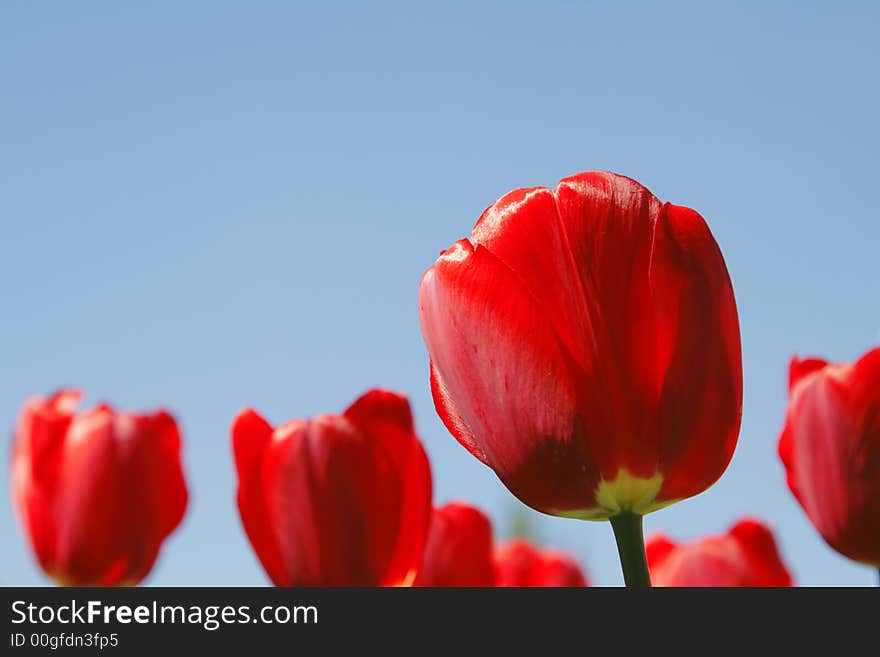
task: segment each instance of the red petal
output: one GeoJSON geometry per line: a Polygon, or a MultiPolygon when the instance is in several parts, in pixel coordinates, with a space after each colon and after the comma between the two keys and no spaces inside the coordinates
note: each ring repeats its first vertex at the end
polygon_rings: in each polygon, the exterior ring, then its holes
{"type": "Polygon", "coordinates": [[[590,390],[603,404],[586,412],[586,426],[605,425],[605,431],[588,431],[587,437],[605,434],[591,446],[610,465],[603,469],[604,478],[613,478],[617,468],[624,467],[637,476],[649,477],[659,470],[666,478],[661,496],[670,499],[690,496],[706,488],[718,477],[729,462],[739,429],[742,396],[740,346],[735,302],[723,258],[703,219],[692,210],[668,204],[664,206],[645,188],[631,179],[604,172],[588,172],[561,181],[556,191],[559,215],[576,263],[580,264],[581,280],[593,326],[591,337],[596,349],[594,378],[590,390]]]}
{"type": "MultiPolygon", "coordinates": [[[[853,365],[848,378],[849,386],[848,399],[861,430],[862,439],[861,445],[869,452],[880,448],[880,348],[876,348],[863,356],[853,365]]],[[[863,467],[879,474],[880,463],[874,463],[867,453],[863,453],[863,467]]]]}
{"type": "Polygon", "coordinates": [[[703,491],[720,477],[732,458],[740,428],[742,409],[742,370],[739,325],[733,291],[721,253],[702,217],[691,209],[665,205],[655,240],[652,260],[653,288],[657,305],[657,332],[669,331],[668,341],[672,346],[665,368],[659,405],[660,461],[665,478],[661,494],[666,499],[683,499],[703,491]]]}
{"type": "Polygon", "coordinates": [[[253,410],[249,408],[243,411],[235,418],[231,430],[233,451],[238,475],[238,486],[237,501],[242,522],[246,533],[259,559],[270,578],[277,585],[283,585],[286,581],[285,571],[276,539],[269,522],[261,477],[264,459],[272,438],[273,430],[270,424],[253,410]]]}
{"type": "Polygon", "coordinates": [[[540,550],[523,540],[515,540],[499,546],[496,552],[497,587],[580,587],[587,586],[586,579],[574,559],[566,555],[549,550],[540,550]]]}
{"type": "Polygon", "coordinates": [[[753,573],[750,586],[766,586],[787,587],[792,586],[792,578],[782,560],[772,533],[767,526],[756,520],[747,518],[736,523],[730,530],[730,535],[738,541],[743,552],[750,565],[753,573]]]}
{"type": "Polygon", "coordinates": [[[268,514],[286,569],[285,585],[328,586],[373,586],[380,585],[392,559],[400,525],[402,498],[401,476],[384,451],[380,450],[346,419],[335,416],[320,416],[306,423],[296,422],[278,428],[265,458],[262,477],[268,514]]]}
{"type": "Polygon", "coordinates": [[[471,243],[483,246],[515,273],[529,295],[539,307],[546,321],[550,323],[575,360],[587,371],[592,371],[596,346],[591,336],[593,330],[579,271],[579,264],[574,261],[566,233],[560,221],[553,192],[543,187],[516,190],[505,195],[483,213],[472,232],[471,243]]]}
{"type": "Polygon", "coordinates": [[[70,583],[80,585],[94,585],[102,582],[107,566],[115,562],[120,552],[120,535],[115,529],[122,520],[117,500],[125,480],[121,466],[121,460],[114,432],[114,416],[110,411],[95,409],[75,418],[70,427],[65,443],[57,498],[58,544],[57,561],[61,576],[70,583]]]}
{"type": "Polygon", "coordinates": [[[790,360],[789,375],[789,390],[793,389],[796,384],[814,372],[824,369],[829,363],[825,360],[818,358],[809,358],[801,359],[794,357],[790,360]]]}
{"type": "Polygon", "coordinates": [[[678,545],[665,535],[661,534],[655,534],[646,544],[646,556],[649,567],[652,571],[673,554],[678,547],[678,545]]]}
{"type": "Polygon", "coordinates": [[[662,536],[651,538],[646,547],[653,586],[667,587],[728,587],[791,586],[791,578],[780,557],[770,530],[758,521],[746,519],[737,523],[727,534],[707,537],[689,544],[677,545],[662,536]]]}
{"type": "Polygon", "coordinates": [[[429,536],[414,585],[426,587],[484,587],[495,586],[495,568],[493,558],[492,524],[484,513],[468,504],[460,503],[451,503],[433,510],[429,536]]]}
{"type": "Polygon", "coordinates": [[[416,440],[412,415],[408,401],[405,396],[387,390],[375,389],[367,392],[352,403],[342,415],[347,419],[385,451],[388,457],[396,467],[401,467],[408,461],[413,444],[416,440]]]}
{"type": "Polygon", "coordinates": [[[57,515],[56,504],[64,442],[76,406],[81,396],[76,390],[63,390],[46,399],[37,397],[28,400],[24,406],[15,429],[12,453],[12,492],[15,506],[41,567],[48,573],[54,573],[59,569],[56,563],[57,543],[57,515]]]}
{"type": "Polygon", "coordinates": [[[439,416],[450,433],[473,455],[485,464],[486,457],[473,433],[460,416],[450,396],[445,384],[440,377],[432,361],[430,366],[430,385],[434,404],[439,416]]]}
{"type": "Polygon", "coordinates": [[[371,390],[354,402],[343,414],[370,440],[385,451],[402,478],[402,501],[401,516],[394,553],[383,575],[381,585],[394,585],[410,580],[420,561],[431,515],[432,481],[429,461],[415,432],[409,403],[405,396],[385,390],[371,390]]]}
{"type": "MultiPolygon", "coordinates": [[[[163,542],[178,526],[184,517],[188,501],[188,493],[181,464],[181,440],[176,421],[168,412],[160,411],[148,416],[136,416],[132,418],[139,426],[126,453],[124,495],[120,495],[120,502],[127,497],[129,501],[122,513],[129,526],[122,556],[128,562],[126,571],[114,583],[122,582],[132,584],[140,581],[151,571],[163,542]]],[[[119,423],[127,419],[124,413],[117,421],[117,440],[127,440],[119,431],[119,423]]],[[[119,525],[116,532],[123,532],[123,525],[119,525]]]]}
{"type": "MultiPolygon", "coordinates": [[[[561,180],[556,191],[558,213],[573,261],[577,266],[585,301],[581,304],[592,318],[581,323],[593,327],[583,338],[594,352],[593,390],[603,399],[614,435],[612,442],[603,437],[605,443],[612,443],[634,460],[627,467],[637,475],[654,475],[656,452],[640,456],[641,449],[644,418],[653,414],[669,346],[655,343],[662,335],[656,335],[655,303],[651,288],[652,249],[660,203],[647,189],[631,179],[608,172],[587,172],[561,180]],[[633,445],[623,446],[623,441],[631,441],[633,445]]],[[[617,474],[614,470],[605,474],[611,479],[617,474]]],[[[615,460],[616,467],[622,466],[619,455],[615,460]]]]}
{"type": "Polygon", "coordinates": [[[232,424],[231,431],[233,452],[237,473],[239,480],[249,480],[259,468],[264,454],[273,433],[273,429],[269,423],[253,409],[247,407],[237,415],[232,424]]]}
{"type": "Polygon", "coordinates": [[[521,500],[537,508],[581,508],[593,505],[597,477],[591,459],[578,452],[585,447],[573,438],[581,429],[576,412],[577,396],[571,372],[574,366],[538,307],[523,289],[514,274],[482,246],[473,247],[465,240],[446,252],[425,275],[420,288],[419,303],[422,330],[437,374],[455,403],[456,418],[469,429],[485,460],[521,500]],[[547,466],[549,461],[563,468],[554,481],[533,475],[547,466]]]}

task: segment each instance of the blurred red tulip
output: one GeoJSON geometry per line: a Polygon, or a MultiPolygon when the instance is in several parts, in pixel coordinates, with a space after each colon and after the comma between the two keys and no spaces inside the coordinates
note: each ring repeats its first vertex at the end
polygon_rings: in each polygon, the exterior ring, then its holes
{"type": "Polygon", "coordinates": [[[677,544],[662,534],[654,535],[645,546],[653,586],[662,587],[787,587],[792,585],[792,579],[781,559],[771,530],[759,521],[747,518],[736,523],[726,535],[710,536],[686,545],[677,544]]]}
{"type": "Polygon", "coordinates": [[[493,544],[491,523],[483,512],[465,503],[451,503],[434,509],[429,533],[419,571],[414,586],[435,587],[492,587],[495,583],[495,568],[493,560],[493,544]]]}
{"type": "Polygon", "coordinates": [[[869,352],[852,365],[833,365],[821,359],[791,360],[789,401],[785,425],[778,446],[780,456],[786,468],[788,485],[816,528],[830,546],[850,559],[874,566],[880,566],[880,347],[869,352]]]}
{"type": "Polygon", "coordinates": [[[719,478],[731,460],[740,426],[742,395],[740,338],[734,295],[721,252],[702,217],[691,209],[661,202],[638,182],[612,173],[587,172],[562,180],[554,192],[541,187],[510,192],[485,211],[470,235],[446,250],[423,277],[419,294],[420,322],[431,360],[431,384],[436,407],[447,428],[471,453],[492,468],[514,495],[533,508],[550,514],[596,520],[627,512],[643,514],[702,492],[719,478]]]}
{"type": "Polygon", "coordinates": [[[514,540],[502,545],[496,549],[495,557],[496,569],[496,585],[500,587],[582,587],[587,586],[586,578],[575,560],[567,555],[548,549],[540,549],[523,540],[514,540]]]}
{"type": "Polygon", "coordinates": [[[431,513],[431,476],[428,460],[416,434],[407,398],[391,392],[374,389],[358,399],[341,415],[322,415],[309,420],[291,420],[274,429],[251,408],[240,413],[232,425],[232,440],[238,475],[238,504],[243,525],[253,547],[269,577],[277,586],[386,586],[411,584],[420,562],[431,513]]]}
{"type": "Polygon", "coordinates": [[[182,522],[188,497],[180,460],[180,436],[174,418],[164,410],[148,415],[118,413],[105,404],[79,415],[74,415],[81,393],[67,389],[47,398],[32,398],[25,404],[14,433],[11,480],[14,504],[42,570],[61,584],[77,586],[136,585],[151,571],[163,541],[182,522]]]}

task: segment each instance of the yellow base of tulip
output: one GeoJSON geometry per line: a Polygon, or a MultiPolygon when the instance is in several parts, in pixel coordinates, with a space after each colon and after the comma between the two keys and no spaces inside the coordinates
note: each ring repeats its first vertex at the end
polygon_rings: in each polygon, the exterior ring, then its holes
{"type": "Polygon", "coordinates": [[[592,508],[560,511],[554,511],[553,514],[558,516],[584,520],[602,521],[623,512],[627,512],[637,515],[644,515],[674,503],[679,500],[656,500],[663,482],[663,477],[659,472],[650,478],[634,477],[626,468],[621,468],[613,480],[604,480],[598,485],[595,495],[597,506],[592,508]]]}
{"type": "Polygon", "coordinates": [[[123,588],[133,588],[139,586],[139,581],[135,580],[126,580],[114,585],[108,585],[100,582],[90,583],[76,583],[68,579],[61,575],[53,574],[47,574],[55,586],[60,588],[77,587],[100,587],[123,588]]]}
{"type": "Polygon", "coordinates": [[[392,585],[392,587],[412,587],[413,583],[415,580],[417,573],[417,569],[411,569],[407,573],[402,580],[392,585]]]}

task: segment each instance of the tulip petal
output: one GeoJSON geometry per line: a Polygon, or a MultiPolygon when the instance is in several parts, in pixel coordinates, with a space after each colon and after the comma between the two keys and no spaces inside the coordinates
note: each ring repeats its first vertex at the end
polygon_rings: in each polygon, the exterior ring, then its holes
{"type": "Polygon", "coordinates": [[[856,428],[843,403],[843,392],[828,376],[810,378],[809,384],[797,386],[790,402],[788,419],[779,444],[779,454],[787,468],[790,488],[824,535],[833,536],[842,534],[850,521],[850,507],[847,497],[847,486],[843,480],[848,469],[845,462],[846,450],[839,447],[838,443],[842,437],[856,434],[856,428]]]}
{"type": "MultiPolygon", "coordinates": [[[[559,181],[556,191],[557,212],[573,262],[577,265],[585,301],[579,304],[590,314],[589,325],[593,326],[589,336],[595,354],[592,359],[600,369],[593,374],[600,379],[604,403],[614,408],[612,415],[620,422],[630,418],[645,417],[657,397],[671,346],[663,341],[654,316],[655,303],[651,290],[652,249],[660,203],[652,193],[634,180],[608,172],[586,172],[559,181]]],[[[620,434],[628,434],[630,441],[638,443],[640,428],[620,426],[620,434]]],[[[650,476],[653,472],[634,463],[629,466],[636,474],[650,476]]],[[[621,435],[613,440],[628,440],[621,435]]],[[[675,303],[675,298],[664,300],[675,303]]]]}
{"type": "Polygon", "coordinates": [[[576,362],[587,371],[592,371],[597,349],[578,265],[574,260],[557,211],[554,192],[542,187],[527,189],[518,189],[503,196],[483,213],[472,232],[471,243],[484,247],[514,272],[531,297],[538,305],[576,362]]]}
{"type": "Polygon", "coordinates": [[[273,428],[264,418],[251,408],[246,408],[237,415],[233,422],[231,431],[234,459],[239,480],[248,479],[260,465],[264,454],[273,433],[273,428]]]}
{"type": "Polygon", "coordinates": [[[12,487],[15,504],[26,532],[30,539],[37,559],[44,571],[51,573],[57,572],[57,521],[56,500],[63,456],[64,441],[76,407],[82,394],[75,390],[63,390],[46,399],[37,397],[26,402],[15,429],[12,457],[12,487]]]}
{"type": "Polygon", "coordinates": [[[237,501],[244,529],[260,561],[273,583],[281,586],[286,580],[285,571],[277,542],[271,528],[265,502],[261,476],[264,458],[272,439],[273,429],[266,420],[253,410],[249,408],[242,411],[235,419],[231,429],[234,456],[238,475],[238,486],[237,501]]]}
{"type": "Polygon", "coordinates": [[[583,456],[583,442],[574,438],[582,430],[575,412],[578,394],[571,375],[574,366],[546,318],[512,272],[486,249],[463,240],[445,253],[425,275],[419,291],[421,328],[439,378],[455,401],[455,415],[470,430],[486,461],[519,498],[542,511],[542,499],[556,507],[574,509],[593,499],[598,480],[592,460],[583,456]],[[531,475],[550,461],[565,469],[565,473],[551,481],[531,475]]]}
{"type": "Polygon", "coordinates": [[[386,390],[375,389],[366,393],[353,402],[342,415],[382,448],[395,467],[403,467],[409,460],[412,447],[416,441],[413,420],[409,404],[405,396],[386,390]]]}
{"type": "Polygon", "coordinates": [[[663,587],[785,587],[792,586],[792,578],[782,560],[770,529],[757,520],[746,518],[736,523],[726,534],[708,536],[688,544],[677,544],[661,534],[653,537],[646,544],[646,553],[653,585],[663,587]]]}
{"type": "Polygon", "coordinates": [[[654,245],[651,269],[658,333],[668,330],[671,336],[660,340],[673,344],[663,375],[659,404],[660,468],[666,475],[661,497],[668,500],[683,499],[705,490],[721,476],[732,458],[740,429],[742,409],[741,351],[738,318],[732,288],[721,253],[704,220],[693,210],[668,204],[662,210],[654,245]]]}
{"type": "Polygon", "coordinates": [[[262,474],[268,514],[287,572],[285,585],[314,586],[379,586],[392,557],[400,523],[402,505],[400,476],[383,450],[377,450],[347,419],[336,416],[319,416],[308,422],[296,421],[278,428],[267,453],[262,474]]]}
{"type": "Polygon", "coordinates": [[[557,189],[559,216],[580,271],[599,355],[596,359],[601,386],[593,389],[611,411],[613,440],[593,444],[594,450],[613,449],[629,472],[644,478],[661,471],[666,479],[661,495],[665,499],[688,497],[705,489],[720,476],[730,459],[739,429],[742,393],[738,323],[733,295],[723,258],[702,217],[690,209],[661,203],[645,188],[631,179],[604,172],[590,172],[562,180],[557,189]],[[720,435],[723,448],[718,450],[718,440],[706,440],[711,435],[720,435]]]}
{"type": "Polygon", "coordinates": [[[115,562],[122,551],[120,545],[122,535],[116,531],[122,519],[117,499],[124,483],[119,450],[114,433],[114,416],[108,409],[99,407],[75,418],[71,424],[65,445],[59,490],[64,492],[57,499],[58,546],[57,561],[63,565],[64,576],[70,584],[86,585],[104,582],[107,567],[115,562]]]}
{"type": "Polygon", "coordinates": [[[645,547],[646,551],[646,556],[648,563],[658,563],[666,560],[669,556],[679,546],[664,534],[655,534],[647,543],[645,547]]]}
{"type": "Polygon", "coordinates": [[[430,532],[414,585],[422,587],[488,587],[495,585],[495,567],[493,557],[493,543],[491,522],[484,513],[468,504],[454,502],[435,509],[431,517],[430,532]]]}
{"type": "Polygon", "coordinates": [[[430,366],[430,385],[433,399],[437,412],[444,424],[453,436],[473,455],[486,465],[486,458],[476,438],[458,413],[446,387],[432,361],[430,366]]]}
{"type": "Polygon", "coordinates": [[[862,438],[857,444],[854,462],[856,472],[864,480],[877,484],[877,490],[880,494],[880,347],[864,355],[853,365],[849,378],[848,402],[854,413],[862,438]]]}
{"type": "Polygon", "coordinates": [[[575,560],[567,555],[551,550],[537,548],[524,540],[513,540],[498,547],[495,555],[497,586],[502,587],[583,587],[587,586],[586,578],[575,560]]]}
{"type": "Polygon", "coordinates": [[[590,408],[585,409],[585,423],[601,428],[587,433],[595,438],[590,446],[603,466],[603,480],[614,480],[621,468],[637,478],[652,478],[659,468],[656,447],[656,400],[659,394],[660,376],[669,347],[659,343],[650,290],[651,247],[660,203],[647,189],[631,179],[607,172],[586,172],[560,181],[556,190],[557,210],[573,259],[577,263],[592,327],[591,341],[595,344],[594,371],[588,382],[590,399],[595,400],[590,408]]]}
{"type": "Polygon", "coordinates": [[[117,440],[128,440],[132,443],[127,450],[125,462],[125,486],[118,499],[128,499],[128,505],[122,512],[129,529],[117,528],[125,537],[123,551],[119,558],[128,562],[121,580],[130,584],[140,582],[152,569],[164,541],[179,525],[183,519],[188,502],[188,494],[182,469],[180,456],[181,440],[176,420],[164,410],[148,416],[131,416],[122,413],[117,418],[117,440]],[[134,429],[133,435],[127,438],[121,433],[119,424],[130,420],[134,429]],[[143,491],[152,491],[148,496],[143,491]]]}
{"type": "Polygon", "coordinates": [[[791,359],[789,369],[789,390],[793,389],[799,382],[811,374],[821,370],[829,365],[828,361],[818,358],[812,358],[800,359],[796,357],[791,359]]]}
{"type": "Polygon", "coordinates": [[[397,539],[393,556],[382,577],[380,585],[398,585],[411,582],[421,557],[431,515],[432,481],[429,463],[421,443],[416,436],[409,402],[405,396],[387,390],[371,390],[359,398],[345,411],[344,416],[350,421],[375,445],[385,451],[397,472],[402,473],[402,498],[401,523],[397,531],[397,539]]]}
{"type": "Polygon", "coordinates": [[[737,540],[744,556],[748,561],[754,574],[755,580],[767,586],[790,587],[793,582],[792,577],[782,561],[776,542],[770,529],[762,523],[753,519],[747,518],[736,523],[729,532],[730,536],[737,540]]]}

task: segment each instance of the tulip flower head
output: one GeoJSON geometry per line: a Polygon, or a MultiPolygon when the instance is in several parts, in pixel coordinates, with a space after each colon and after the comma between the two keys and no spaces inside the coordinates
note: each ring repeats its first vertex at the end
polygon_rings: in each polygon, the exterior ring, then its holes
{"type": "Polygon", "coordinates": [[[232,441],[238,476],[238,506],[245,531],[268,576],[278,586],[387,586],[412,584],[420,562],[431,514],[431,477],[428,459],[416,434],[407,398],[391,392],[374,389],[358,399],[341,415],[323,415],[307,420],[292,420],[274,428],[250,408],[239,414],[232,425],[232,441]]]}
{"type": "Polygon", "coordinates": [[[753,519],[743,519],[734,525],[727,534],[707,537],[686,545],[677,544],[664,535],[656,535],[649,540],[646,547],[648,564],[654,586],[675,587],[787,587],[792,585],[792,579],[781,558],[771,530],[761,522],[753,519]]]}
{"type": "Polygon", "coordinates": [[[496,577],[496,585],[500,587],[582,587],[587,586],[587,580],[574,558],[553,550],[539,548],[524,540],[518,539],[501,545],[495,551],[496,577]]]}
{"type": "Polygon", "coordinates": [[[136,585],[151,571],[163,542],[181,522],[187,506],[188,495],[180,460],[180,435],[174,418],[164,410],[144,415],[118,412],[103,404],[77,416],[75,412],[81,393],[67,389],[48,398],[34,397],[25,404],[14,432],[11,481],[14,506],[41,568],[60,584],[79,586],[136,585]]]}
{"type": "Polygon", "coordinates": [[[424,275],[419,290],[420,323],[429,354],[432,393],[439,416],[458,441],[496,474],[515,496],[534,509],[553,515],[593,520],[609,519],[623,512],[642,515],[702,492],[720,477],[732,457],[740,427],[742,398],[741,350],[736,305],[724,259],[703,218],[692,209],[661,202],[643,186],[627,177],[605,172],[587,172],[562,180],[554,191],[541,187],[517,190],[502,197],[483,213],[469,237],[448,248],[424,275]]]}
{"type": "Polygon", "coordinates": [[[831,364],[819,358],[791,359],[789,401],[784,427],[778,445],[779,454],[785,467],[789,487],[813,524],[828,544],[842,555],[861,563],[880,567],[880,347],[866,354],[853,364],[831,364]]]}
{"type": "Polygon", "coordinates": [[[493,557],[493,540],[490,520],[482,511],[466,503],[453,502],[433,510],[429,533],[420,567],[414,585],[428,587],[490,587],[495,585],[495,567],[493,557]]]}

